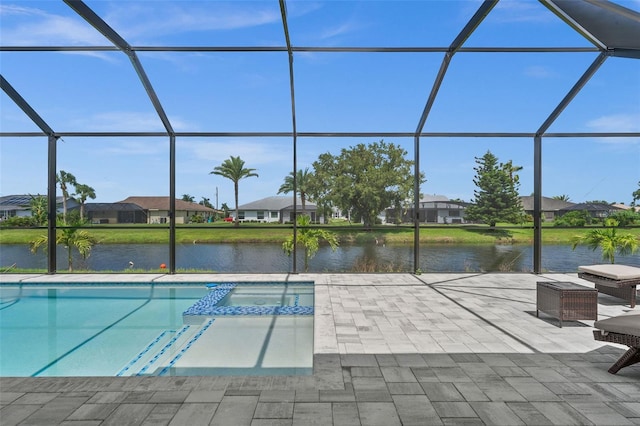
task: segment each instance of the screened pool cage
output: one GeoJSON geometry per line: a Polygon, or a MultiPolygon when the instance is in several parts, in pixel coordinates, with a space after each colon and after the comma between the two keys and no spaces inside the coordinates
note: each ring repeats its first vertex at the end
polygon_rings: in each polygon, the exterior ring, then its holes
{"type": "MultiPolygon", "coordinates": [[[[325,46],[310,36],[316,29],[299,22],[300,8],[314,8],[317,4],[304,2],[229,2],[226,7],[238,6],[257,21],[264,18],[264,7],[278,14],[278,34],[262,31],[251,41],[243,32],[219,45],[221,40],[203,33],[197,44],[184,45],[183,37],[166,32],[166,45],[137,45],[138,33],[127,30],[126,22],[146,23],[135,1],[120,3],[129,21],[109,10],[107,2],[64,0],[66,12],[56,11],[61,17],[59,24],[81,23],[95,40],[101,35],[104,45],[66,39],[60,45],[56,39],[34,46],[35,36],[22,43],[11,44],[11,40],[1,39],[3,104],[18,108],[30,119],[30,131],[12,131],[3,123],[0,133],[3,142],[19,139],[22,145],[46,139],[47,143],[35,144],[25,152],[46,154],[48,217],[48,273],[56,274],[56,213],[58,154],[61,142],[76,140],[149,140],[164,147],[168,185],[161,188],[168,193],[170,216],[176,211],[176,179],[180,140],[223,141],[246,139],[268,141],[277,138],[287,140],[291,163],[281,165],[285,173],[299,170],[308,149],[331,141],[397,139],[412,141],[414,176],[425,174],[429,182],[439,171],[426,161],[433,144],[450,144],[454,151],[458,141],[501,140],[528,147],[530,157],[533,204],[533,272],[542,273],[543,140],[576,141],[604,138],[617,141],[639,138],[638,128],[600,131],[556,131],[552,127],[570,105],[580,109],[580,94],[607,61],[621,61],[634,68],[637,84],[640,67],[640,13],[614,2],[595,0],[549,0],[513,2],[388,2],[387,6],[401,8],[387,23],[368,29],[357,45],[344,45],[332,38],[325,46]],[[32,101],[34,90],[10,64],[25,57],[44,57],[43,76],[60,65],[63,58],[83,56],[125,55],[130,62],[129,75],[111,74],[117,88],[119,78],[134,78],[152,106],[156,122],[139,131],[146,123],[137,123],[138,129],[98,128],[86,130],[81,116],[58,124],[47,118],[60,104],[64,109],[64,91],[74,89],[73,76],[49,82],[53,94],[45,103],[32,101]],[[573,61],[572,81],[563,93],[548,93],[546,112],[534,122],[514,130],[509,116],[495,116],[509,131],[490,131],[461,111],[457,128],[440,131],[436,106],[450,102],[462,110],[467,101],[482,109],[483,104],[472,89],[484,87],[483,79],[475,79],[472,64],[459,87],[450,87],[447,79],[456,66],[467,67],[466,57],[485,67],[503,66],[501,55],[555,55],[573,61]],[[248,58],[259,55],[275,55],[278,63],[266,66],[264,72],[273,73],[277,67],[278,92],[266,91],[264,104],[282,112],[282,123],[270,123],[252,110],[224,110],[224,99],[209,98],[212,132],[176,114],[176,103],[188,103],[212,82],[202,81],[189,85],[175,78],[170,84],[186,89],[173,96],[163,96],[153,77],[159,73],[147,55],[177,55],[194,55],[223,65],[229,56],[248,58]],[[387,104],[381,97],[375,113],[364,111],[364,132],[325,116],[311,117],[307,112],[316,99],[306,99],[309,84],[322,84],[327,96],[325,110],[335,107],[337,116],[358,107],[355,97],[341,98],[344,88],[337,84],[341,73],[327,74],[322,66],[325,57],[339,58],[348,74],[361,63],[373,73],[380,64],[400,57],[437,58],[433,72],[413,61],[415,69],[402,68],[390,73],[363,92],[369,95],[397,87],[407,73],[418,78],[406,82],[419,85],[397,92],[398,101],[387,104]],[[518,42],[486,23],[493,18],[500,22],[500,7],[527,6],[519,11],[522,28],[531,9],[566,29],[572,48],[557,45],[566,41],[541,38],[541,45],[533,45],[536,26],[518,42]],[[413,108],[413,115],[380,130],[382,113],[403,103],[413,108]],[[426,32],[414,31],[415,39],[401,39],[394,37],[394,25],[403,26],[402,19],[426,32]],[[412,7],[420,8],[424,16],[409,15],[412,7]],[[445,28],[457,27],[454,32],[440,31],[437,21],[445,28]],[[436,7],[452,8],[438,17],[436,7]],[[223,114],[236,115],[227,121],[223,114]],[[372,56],[383,62],[368,61],[372,56]],[[232,130],[241,123],[242,131],[232,130]]],[[[327,2],[324,16],[326,27],[343,22],[356,23],[358,14],[383,2],[327,2]],[[352,16],[340,15],[349,6],[352,16]]],[[[405,225],[413,234],[413,272],[420,269],[420,233],[430,231],[420,226],[419,213],[421,182],[414,178],[413,221],[405,225]]],[[[152,8],[166,12],[168,17],[187,26],[197,24],[199,16],[184,17],[172,9],[189,2],[154,2],[152,8]]],[[[170,220],[164,225],[168,231],[168,273],[176,273],[176,220],[170,220]]],[[[492,96],[509,89],[505,79],[479,96],[492,96]]],[[[42,6],[45,10],[53,3],[15,2],[16,9],[42,6]]],[[[36,29],[37,22],[25,23],[24,31],[45,32],[47,28],[36,29]]],[[[101,99],[92,98],[93,87],[82,87],[87,99],[100,104],[101,99]]],[[[247,59],[246,65],[258,78],[262,70],[247,59]]],[[[167,61],[165,67],[189,66],[178,61],[167,61]]],[[[299,272],[300,266],[293,255],[291,272],[299,272]]],[[[348,78],[350,85],[357,86],[358,73],[348,78]]],[[[299,231],[294,221],[289,228],[295,237],[299,231]]],[[[639,96],[640,84],[627,88],[639,96]]],[[[134,173],[130,170],[115,169],[114,174],[134,173]]],[[[293,216],[300,207],[293,196],[293,216]]],[[[220,164],[225,157],[210,160],[211,165],[220,164]]],[[[23,158],[24,168],[30,168],[30,158],[23,158]]],[[[131,99],[124,97],[120,102],[127,106],[131,99]]],[[[513,113],[526,115],[526,107],[513,113]]],[[[377,103],[369,97],[362,104],[377,103]]],[[[13,179],[3,172],[2,181],[13,179]]],[[[163,35],[163,26],[153,29],[163,35]]],[[[628,170],[628,174],[637,175],[637,170],[628,170]]],[[[297,194],[295,178],[293,194],[297,194]]]]}

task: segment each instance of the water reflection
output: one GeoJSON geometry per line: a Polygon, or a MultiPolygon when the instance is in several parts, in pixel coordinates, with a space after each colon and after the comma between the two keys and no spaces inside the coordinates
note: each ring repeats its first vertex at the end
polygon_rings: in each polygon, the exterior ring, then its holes
{"type": "MultiPolygon", "coordinates": [[[[176,246],[176,266],[178,270],[241,273],[284,273],[292,271],[293,259],[286,255],[279,244],[238,243],[234,244],[186,244],[176,246]]],[[[476,245],[428,244],[420,247],[419,268],[424,272],[531,272],[533,268],[533,247],[525,245],[476,245]]],[[[323,246],[309,263],[309,272],[412,272],[414,253],[411,246],[399,245],[378,245],[373,243],[360,245],[342,245],[335,251],[323,246]]],[[[102,244],[94,247],[88,259],[74,258],[74,267],[78,270],[105,271],[121,271],[129,269],[131,261],[135,270],[157,270],[162,263],[168,264],[169,252],[166,244],[102,244]]],[[[547,245],[542,248],[542,266],[544,271],[563,272],[576,272],[579,265],[603,263],[599,250],[593,251],[580,245],[573,251],[569,245],[547,245]]],[[[27,245],[1,245],[0,250],[0,266],[4,269],[15,263],[17,268],[36,268],[47,269],[45,253],[32,254],[27,245]]],[[[640,255],[617,256],[617,263],[640,266],[640,255]]],[[[67,271],[66,250],[59,247],[57,269],[61,272],[67,271]]],[[[302,272],[304,261],[301,249],[297,259],[298,272],[302,272]]]]}

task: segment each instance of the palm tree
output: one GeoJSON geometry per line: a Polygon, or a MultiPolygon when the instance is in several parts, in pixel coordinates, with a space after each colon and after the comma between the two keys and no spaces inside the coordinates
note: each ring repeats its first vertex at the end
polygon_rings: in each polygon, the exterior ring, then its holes
{"type": "Polygon", "coordinates": [[[603,260],[609,260],[611,264],[615,264],[615,256],[616,252],[621,255],[634,254],[638,249],[639,243],[637,237],[631,234],[618,234],[615,227],[590,230],[586,235],[575,237],[573,243],[573,250],[579,244],[583,243],[593,250],[601,247],[603,260]]]}
{"type": "Polygon", "coordinates": [[[56,181],[60,186],[63,196],[63,221],[65,225],[66,223],[67,203],[67,199],[70,199],[68,185],[76,186],[77,182],[75,176],[62,170],[60,170],[59,174],[56,175],[56,181]]]}
{"type": "Polygon", "coordinates": [[[220,166],[216,166],[209,174],[215,174],[232,180],[234,184],[235,208],[235,221],[234,226],[239,226],[238,211],[238,192],[239,194],[238,184],[239,180],[249,177],[258,177],[258,174],[253,172],[257,169],[243,167],[246,163],[239,157],[230,156],[230,158],[225,160],[220,166]]]}
{"type": "Polygon", "coordinates": [[[34,220],[38,226],[44,225],[47,223],[48,209],[48,201],[46,197],[41,195],[34,196],[30,194],[30,205],[31,215],[34,220]]]}
{"type": "Polygon", "coordinates": [[[570,199],[569,195],[565,194],[561,194],[563,195],[557,195],[552,197],[553,199],[568,202],[570,201],[570,199]]]}
{"type": "MultiPolygon", "coordinates": [[[[295,177],[295,186],[296,191],[300,196],[303,212],[305,209],[306,199],[307,197],[310,181],[312,177],[312,173],[309,172],[309,168],[308,167],[303,170],[298,170],[295,177]]],[[[284,183],[279,187],[278,194],[282,193],[287,194],[294,191],[294,174],[292,170],[289,175],[284,178],[284,183]]]]}
{"type": "Polygon", "coordinates": [[[91,187],[87,185],[83,184],[76,184],[75,188],[75,192],[74,196],[76,201],[80,204],[80,220],[84,222],[84,217],[85,203],[87,198],[94,199],[96,198],[95,190],[91,187]]]}
{"type": "Polygon", "coordinates": [[[501,164],[503,170],[508,174],[511,181],[515,184],[519,183],[519,177],[516,173],[524,168],[521,166],[515,166],[513,165],[512,160],[510,160],[506,163],[501,164]]]}
{"type": "Polygon", "coordinates": [[[223,212],[223,219],[225,219],[229,217],[229,210],[230,210],[227,204],[226,203],[222,203],[221,207],[220,207],[223,212]]]}
{"type": "Polygon", "coordinates": [[[192,196],[188,194],[183,194],[181,200],[184,201],[188,202],[193,203],[195,200],[194,196],[192,196]]]}
{"type": "MultiPolygon", "coordinates": [[[[72,248],[76,248],[80,255],[85,259],[89,256],[92,248],[98,241],[86,231],[78,228],[81,223],[78,223],[73,226],[62,229],[58,233],[56,237],[56,245],[63,245],[67,248],[68,268],[69,273],[73,271],[73,265],[72,248]]],[[[36,253],[40,247],[47,247],[48,241],[48,235],[43,235],[32,241],[30,249],[32,253],[36,253]]],[[[62,222],[59,226],[65,226],[62,222]]]]}
{"type": "MultiPolygon", "coordinates": [[[[297,217],[296,222],[299,227],[297,231],[297,243],[302,245],[304,248],[304,271],[308,271],[308,261],[317,253],[320,244],[320,240],[325,240],[335,252],[339,243],[335,233],[323,229],[309,228],[311,220],[308,215],[301,215],[297,217]]],[[[291,235],[283,244],[283,249],[287,255],[291,255],[294,246],[293,235],[291,235]]]]}
{"type": "Polygon", "coordinates": [[[199,203],[199,204],[209,208],[214,208],[210,201],[210,199],[205,197],[202,197],[202,199],[199,203]]]}

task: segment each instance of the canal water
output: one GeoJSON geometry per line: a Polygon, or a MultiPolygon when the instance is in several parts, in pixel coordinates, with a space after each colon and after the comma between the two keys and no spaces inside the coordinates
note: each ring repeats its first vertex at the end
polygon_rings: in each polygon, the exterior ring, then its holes
{"type": "MultiPolygon", "coordinates": [[[[268,273],[291,272],[293,267],[293,259],[286,255],[279,244],[238,243],[234,244],[189,244],[176,246],[176,269],[184,271],[203,271],[225,273],[268,273]]],[[[533,247],[528,245],[476,245],[428,244],[420,247],[419,268],[424,272],[529,272],[533,270],[533,247]]],[[[372,243],[365,245],[342,245],[335,251],[323,246],[309,262],[309,272],[412,272],[414,255],[412,246],[378,245],[372,243]]],[[[121,271],[131,268],[138,270],[157,270],[161,264],[169,265],[169,249],[167,245],[155,244],[103,244],[95,246],[87,259],[83,259],[74,254],[74,270],[109,271],[121,271]]],[[[576,272],[579,265],[606,263],[602,258],[600,250],[593,251],[580,245],[574,250],[568,245],[545,245],[542,250],[542,266],[544,271],[555,272],[576,272]]],[[[0,245],[0,267],[3,272],[15,264],[15,268],[46,268],[46,255],[41,252],[32,255],[27,245],[0,245]]],[[[59,247],[57,254],[57,270],[62,272],[68,268],[66,247],[59,247]]],[[[640,266],[640,254],[626,256],[616,256],[616,263],[640,266]]],[[[301,273],[304,264],[302,250],[297,257],[297,270],[301,273]]]]}

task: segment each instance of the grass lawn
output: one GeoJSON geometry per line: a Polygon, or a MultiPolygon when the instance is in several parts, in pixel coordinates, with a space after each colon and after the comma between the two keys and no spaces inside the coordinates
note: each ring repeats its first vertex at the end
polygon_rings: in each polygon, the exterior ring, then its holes
{"type": "MultiPolygon", "coordinates": [[[[292,234],[291,225],[253,224],[244,224],[237,228],[228,223],[213,223],[215,224],[182,225],[176,226],[176,240],[177,244],[198,243],[229,243],[238,242],[261,243],[281,243],[292,234]]],[[[531,244],[533,240],[533,229],[529,226],[510,226],[505,224],[494,229],[479,225],[458,227],[425,225],[420,227],[420,243],[481,244],[531,244]]],[[[337,233],[341,244],[375,242],[390,244],[412,244],[414,240],[413,226],[380,226],[370,230],[363,229],[361,225],[355,225],[344,222],[336,222],[325,228],[337,233]]],[[[167,244],[169,240],[169,228],[144,225],[119,226],[107,225],[96,225],[84,228],[102,244],[143,244],[152,243],[167,244]]],[[[542,240],[544,244],[570,244],[573,237],[586,233],[592,228],[559,228],[548,225],[543,227],[542,240]]],[[[39,236],[46,234],[46,229],[0,229],[0,244],[28,244],[39,236]]],[[[640,227],[620,229],[620,232],[633,234],[640,237],[640,227]]]]}

